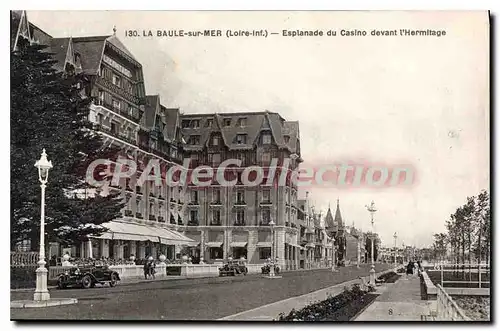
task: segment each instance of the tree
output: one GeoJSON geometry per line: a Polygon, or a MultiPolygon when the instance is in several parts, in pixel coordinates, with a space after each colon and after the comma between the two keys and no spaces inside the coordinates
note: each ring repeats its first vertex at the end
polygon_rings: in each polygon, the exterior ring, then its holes
{"type": "Polygon", "coordinates": [[[443,260],[445,258],[446,254],[446,249],[448,241],[448,239],[446,233],[437,233],[439,234],[434,234],[434,240],[433,249],[435,258],[439,260],[443,260]]]}
{"type": "Polygon", "coordinates": [[[74,192],[83,192],[92,194],[96,190],[84,181],[87,167],[93,160],[101,158],[106,159],[116,157],[120,151],[116,148],[104,148],[101,138],[92,128],[92,123],[88,121],[90,99],[83,96],[82,92],[87,85],[87,78],[83,75],[66,75],[53,69],[55,62],[43,46],[30,44],[27,40],[20,38],[17,49],[11,55],[11,247],[21,240],[30,239],[34,248],[39,242],[40,210],[40,185],[34,163],[39,159],[42,149],[46,147],[49,160],[53,161],[54,167],[50,172],[46,192],[46,242],[57,241],[63,244],[73,244],[87,239],[87,235],[98,235],[106,230],[98,225],[119,217],[123,204],[117,192],[103,196],[99,194],[82,199],[74,192]]]}
{"type": "Polygon", "coordinates": [[[456,264],[465,264],[467,256],[468,264],[472,264],[473,257],[480,262],[483,255],[488,262],[490,255],[491,228],[490,227],[490,199],[487,191],[483,189],[478,196],[467,197],[467,203],[458,208],[454,214],[450,215],[450,219],[445,223],[448,231],[448,237],[455,259],[456,264]]]}
{"type": "Polygon", "coordinates": [[[490,198],[488,192],[484,189],[476,198],[476,207],[474,211],[474,226],[477,230],[477,237],[476,241],[474,245],[474,249],[475,257],[480,264],[484,256],[485,261],[489,261],[490,239],[490,198]]]}

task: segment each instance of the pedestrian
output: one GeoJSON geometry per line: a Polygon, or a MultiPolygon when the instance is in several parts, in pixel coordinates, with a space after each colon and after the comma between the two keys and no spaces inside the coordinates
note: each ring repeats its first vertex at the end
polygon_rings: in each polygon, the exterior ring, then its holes
{"type": "Polygon", "coordinates": [[[413,273],[413,262],[411,261],[409,261],[406,267],[406,279],[408,279],[408,275],[409,275],[413,273]]]}

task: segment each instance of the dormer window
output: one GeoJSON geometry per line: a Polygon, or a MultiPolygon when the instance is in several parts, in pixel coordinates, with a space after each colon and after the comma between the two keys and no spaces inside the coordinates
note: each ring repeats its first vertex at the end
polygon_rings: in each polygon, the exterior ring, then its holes
{"type": "Polygon", "coordinates": [[[247,135],[245,134],[238,134],[236,137],[236,143],[239,144],[246,144],[247,139],[247,135]]]}
{"type": "Polygon", "coordinates": [[[213,136],[212,139],[212,145],[217,146],[219,145],[219,136],[213,136]]]}
{"type": "Polygon", "coordinates": [[[229,118],[225,118],[223,124],[224,122],[224,126],[227,127],[231,126],[231,119],[229,118]]]}
{"type": "Polygon", "coordinates": [[[286,135],[285,134],[284,139],[285,144],[288,144],[290,140],[290,136],[286,135]]]}
{"type": "Polygon", "coordinates": [[[191,137],[190,135],[189,144],[192,145],[200,145],[200,136],[198,135],[192,135],[191,137]]]}
{"type": "Polygon", "coordinates": [[[188,120],[183,120],[181,124],[181,127],[184,129],[189,127],[190,123],[190,121],[188,120]]]}
{"type": "Polygon", "coordinates": [[[245,127],[246,125],[246,120],[248,119],[244,118],[239,118],[237,122],[237,126],[241,127],[245,127]]]}
{"type": "Polygon", "coordinates": [[[264,133],[262,136],[262,144],[270,144],[272,143],[271,134],[269,133],[264,133]]]}
{"type": "Polygon", "coordinates": [[[196,129],[200,127],[200,121],[198,120],[192,120],[191,123],[191,128],[196,129]]]}
{"type": "Polygon", "coordinates": [[[205,122],[205,127],[212,127],[213,123],[213,119],[207,119],[206,124],[205,122]]]}
{"type": "Polygon", "coordinates": [[[79,53],[75,53],[74,59],[75,63],[75,67],[79,69],[83,68],[81,67],[81,63],[80,58],[81,58],[79,53]]]}

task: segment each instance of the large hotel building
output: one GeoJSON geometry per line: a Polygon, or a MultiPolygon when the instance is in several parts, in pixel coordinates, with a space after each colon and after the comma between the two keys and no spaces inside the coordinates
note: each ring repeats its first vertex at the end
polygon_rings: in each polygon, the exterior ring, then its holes
{"type": "MultiPolygon", "coordinates": [[[[181,254],[189,254],[194,262],[212,263],[230,258],[244,258],[249,263],[263,263],[271,254],[271,230],[269,224],[271,220],[275,223],[275,255],[282,266],[287,269],[310,268],[330,265],[332,260],[332,246],[329,235],[335,234],[341,224],[325,224],[320,213],[316,213],[306,193],[306,199],[298,200],[298,189],[290,180],[283,185],[259,186],[251,187],[242,185],[240,181],[234,186],[221,186],[214,182],[207,187],[195,187],[188,183],[183,187],[146,185],[135,186],[135,179],[124,179],[118,185],[106,187],[100,193],[105,194],[107,190],[119,190],[126,202],[122,217],[106,224],[108,231],[98,238],[91,238],[77,247],[67,248],[74,257],[110,257],[116,259],[127,259],[132,255],[141,258],[163,254],[170,260],[178,259],[181,254]]],[[[183,164],[185,158],[191,158],[190,168],[202,165],[213,167],[228,159],[242,160],[241,167],[232,168],[238,179],[243,168],[249,166],[269,167],[271,160],[277,159],[282,171],[291,171],[302,162],[300,145],[299,122],[288,121],[278,114],[270,111],[221,113],[184,114],[179,109],[164,107],[159,95],[146,95],[142,65],[115,35],[69,38],[52,37],[28,21],[25,11],[12,11],[11,16],[11,51],[15,50],[19,38],[26,38],[35,43],[46,45],[57,61],[57,69],[68,72],[83,72],[90,79],[84,93],[93,99],[88,116],[103,137],[104,143],[120,146],[124,154],[139,163],[145,164],[152,159],[158,160],[164,169],[183,164]],[[284,159],[291,159],[288,165],[284,163],[284,159]]],[[[62,248],[54,243],[50,254],[62,255],[62,248]]]]}

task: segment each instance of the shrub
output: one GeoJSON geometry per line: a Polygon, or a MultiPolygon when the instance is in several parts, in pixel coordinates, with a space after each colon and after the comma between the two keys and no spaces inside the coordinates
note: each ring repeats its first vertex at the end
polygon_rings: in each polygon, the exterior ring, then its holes
{"type": "Polygon", "coordinates": [[[34,288],[36,285],[36,272],[37,266],[14,266],[16,267],[11,266],[11,289],[22,288],[34,288]]]}
{"type": "Polygon", "coordinates": [[[345,287],[343,292],[336,296],[329,296],[326,300],[314,303],[299,310],[294,309],[287,314],[281,313],[278,317],[277,321],[318,321],[326,319],[330,315],[349,304],[349,303],[362,297],[369,292],[362,290],[359,284],[354,284],[351,288],[345,287]]]}

